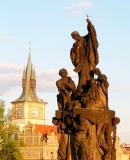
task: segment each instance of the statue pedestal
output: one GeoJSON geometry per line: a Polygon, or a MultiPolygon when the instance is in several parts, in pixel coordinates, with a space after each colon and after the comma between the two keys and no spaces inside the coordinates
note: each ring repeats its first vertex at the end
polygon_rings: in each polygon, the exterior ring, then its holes
{"type": "MultiPolygon", "coordinates": [[[[64,133],[63,140],[66,136],[69,137],[69,142],[67,141],[62,140],[62,144],[60,144],[60,150],[64,150],[64,154],[68,155],[71,154],[69,157],[73,160],[81,159],[82,160],[88,159],[89,160],[115,160],[115,150],[116,130],[116,124],[115,111],[109,110],[110,109],[89,108],[88,109],[84,108],[74,108],[70,111],[57,110],[55,119],[57,119],[59,128],[64,132],[61,133],[64,133]],[[62,147],[66,145],[64,144],[68,145],[66,147],[62,147]],[[70,148],[68,153],[68,147],[70,148]]],[[[65,160],[69,160],[67,157],[65,160]]]]}
{"type": "Polygon", "coordinates": [[[74,108],[73,111],[73,117],[75,117],[79,115],[81,115],[85,117],[85,118],[89,120],[93,123],[95,124],[104,123],[102,122],[107,123],[112,120],[113,117],[114,119],[115,115],[115,111],[114,111],[107,109],[103,109],[93,108],[91,109],[87,108],[89,109],[83,108],[74,108]]]}
{"type": "MultiPolygon", "coordinates": [[[[87,158],[90,160],[111,160],[111,159],[115,160],[115,148],[116,130],[116,125],[114,121],[115,119],[115,111],[110,110],[106,109],[100,109],[96,108],[88,109],[78,108],[74,108],[73,111],[73,117],[75,117],[80,116],[81,122],[80,121],[81,131],[78,131],[85,134],[86,134],[86,137],[84,139],[86,146],[86,150],[87,158]],[[87,129],[83,129],[87,127],[87,125],[89,126],[87,132],[83,132],[87,129]],[[86,123],[85,125],[85,121],[90,123],[86,123]]],[[[78,132],[77,134],[78,137],[78,132]]],[[[82,156],[81,157],[82,159],[82,156]]]]}

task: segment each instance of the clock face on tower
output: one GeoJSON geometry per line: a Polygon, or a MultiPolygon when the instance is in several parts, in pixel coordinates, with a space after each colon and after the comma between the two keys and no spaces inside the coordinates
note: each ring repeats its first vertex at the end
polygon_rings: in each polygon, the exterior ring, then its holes
{"type": "Polygon", "coordinates": [[[32,118],[38,118],[40,114],[40,109],[38,108],[32,108],[31,114],[32,118]]]}

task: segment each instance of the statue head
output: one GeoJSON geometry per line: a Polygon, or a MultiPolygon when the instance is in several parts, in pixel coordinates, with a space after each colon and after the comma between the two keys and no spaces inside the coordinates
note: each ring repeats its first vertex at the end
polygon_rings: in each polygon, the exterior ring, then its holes
{"type": "Polygon", "coordinates": [[[95,69],[95,74],[98,75],[102,74],[101,73],[100,69],[98,68],[95,69]]]}
{"type": "Polygon", "coordinates": [[[64,68],[63,68],[59,70],[59,75],[62,77],[64,77],[68,75],[68,73],[66,69],[64,68]]]}
{"type": "Polygon", "coordinates": [[[120,123],[120,118],[119,117],[115,117],[113,118],[112,119],[112,124],[115,125],[120,123]]]}
{"type": "Polygon", "coordinates": [[[74,31],[71,33],[71,37],[76,41],[80,39],[81,38],[80,34],[76,31],[74,31]]]}

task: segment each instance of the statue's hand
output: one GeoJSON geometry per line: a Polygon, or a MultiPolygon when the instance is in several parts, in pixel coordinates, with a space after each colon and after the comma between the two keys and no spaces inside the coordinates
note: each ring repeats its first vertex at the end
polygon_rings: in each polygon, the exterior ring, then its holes
{"type": "Polygon", "coordinates": [[[87,18],[86,21],[89,25],[91,22],[89,19],[90,18],[87,18]]]}

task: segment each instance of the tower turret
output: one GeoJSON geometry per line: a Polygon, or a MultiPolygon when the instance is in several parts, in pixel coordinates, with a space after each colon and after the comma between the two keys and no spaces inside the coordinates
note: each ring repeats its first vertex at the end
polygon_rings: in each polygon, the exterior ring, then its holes
{"type": "Polygon", "coordinates": [[[24,70],[23,69],[22,84],[22,93],[20,97],[14,101],[12,103],[12,107],[16,110],[16,114],[13,118],[13,122],[15,123],[23,126],[24,125],[29,121],[32,123],[37,124],[45,124],[45,106],[47,103],[45,102],[37,96],[36,91],[36,75],[35,70],[33,65],[32,64],[31,55],[29,52],[28,60],[27,64],[24,70]]]}
{"type": "Polygon", "coordinates": [[[29,52],[29,55],[27,65],[24,70],[23,73],[22,82],[22,86],[23,90],[21,96],[17,99],[14,101],[12,102],[23,101],[29,101],[42,102],[42,100],[37,96],[36,91],[36,75],[35,70],[32,64],[31,58],[31,54],[29,52]]]}

